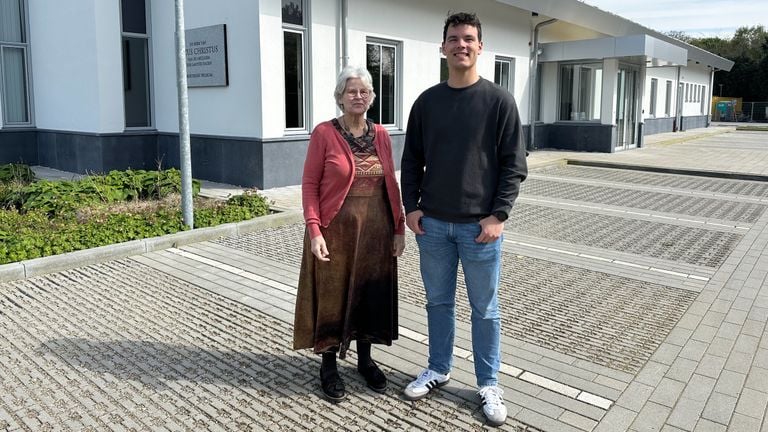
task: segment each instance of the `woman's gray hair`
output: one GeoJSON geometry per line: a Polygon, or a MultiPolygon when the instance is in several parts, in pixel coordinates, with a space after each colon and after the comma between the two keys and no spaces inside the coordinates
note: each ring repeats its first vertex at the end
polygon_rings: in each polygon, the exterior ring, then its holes
{"type": "Polygon", "coordinates": [[[376,97],[373,87],[372,77],[365,67],[348,65],[344,67],[337,77],[334,93],[334,97],[338,107],[343,111],[343,99],[348,79],[359,78],[363,84],[370,93],[370,95],[367,101],[369,109],[376,97]]]}

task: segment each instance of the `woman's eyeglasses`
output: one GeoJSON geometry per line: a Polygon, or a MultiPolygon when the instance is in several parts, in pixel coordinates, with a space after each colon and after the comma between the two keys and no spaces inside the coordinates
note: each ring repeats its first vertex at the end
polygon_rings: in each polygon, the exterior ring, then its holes
{"type": "Polygon", "coordinates": [[[359,97],[363,99],[368,99],[370,95],[370,91],[364,89],[362,90],[347,90],[346,93],[347,96],[352,99],[359,97]]]}

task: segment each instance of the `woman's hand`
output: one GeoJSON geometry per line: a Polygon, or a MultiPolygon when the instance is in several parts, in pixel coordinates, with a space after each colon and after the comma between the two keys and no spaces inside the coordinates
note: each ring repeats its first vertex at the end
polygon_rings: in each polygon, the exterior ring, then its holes
{"type": "Polygon", "coordinates": [[[403,235],[394,235],[393,250],[393,256],[398,257],[402,255],[405,248],[405,236],[403,235]]]}
{"type": "Polygon", "coordinates": [[[320,235],[311,239],[310,249],[312,253],[316,256],[318,260],[323,261],[330,261],[329,257],[328,259],[329,253],[323,235],[320,235]]]}

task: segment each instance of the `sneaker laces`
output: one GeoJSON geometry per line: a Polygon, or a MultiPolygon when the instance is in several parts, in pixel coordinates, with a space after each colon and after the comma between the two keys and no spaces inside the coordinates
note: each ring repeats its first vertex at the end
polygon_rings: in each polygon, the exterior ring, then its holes
{"type": "Polygon", "coordinates": [[[419,375],[414,383],[414,387],[420,387],[425,386],[430,380],[431,382],[431,371],[428,369],[424,369],[419,375]]]}
{"type": "Polygon", "coordinates": [[[479,395],[482,399],[485,404],[494,406],[503,405],[503,390],[497,386],[486,386],[481,388],[478,392],[479,395]]]}

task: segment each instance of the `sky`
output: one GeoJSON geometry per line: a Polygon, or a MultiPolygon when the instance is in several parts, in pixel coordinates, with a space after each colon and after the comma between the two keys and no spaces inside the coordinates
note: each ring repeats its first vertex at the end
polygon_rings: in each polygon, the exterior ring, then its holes
{"type": "Polygon", "coordinates": [[[661,32],[676,31],[682,31],[695,38],[716,36],[724,38],[730,38],[738,27],[762,25],[768,29],[768,0],[741,0],[737,1],[729,0],[583,0],[588,4],[621,16],[644,26],[661,32]]]}

